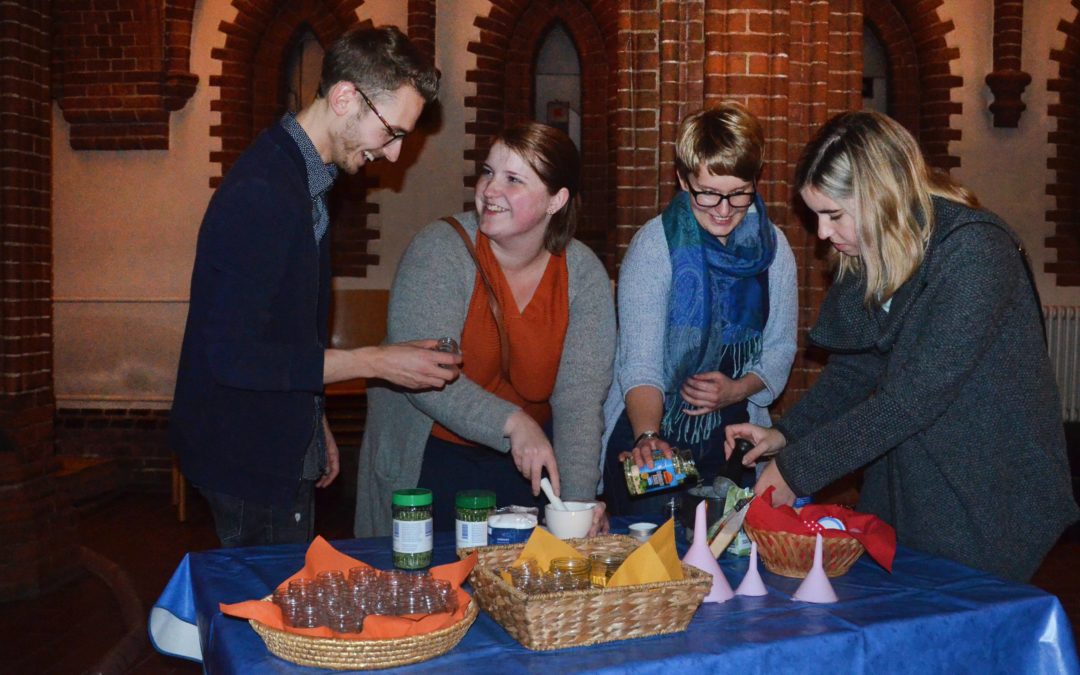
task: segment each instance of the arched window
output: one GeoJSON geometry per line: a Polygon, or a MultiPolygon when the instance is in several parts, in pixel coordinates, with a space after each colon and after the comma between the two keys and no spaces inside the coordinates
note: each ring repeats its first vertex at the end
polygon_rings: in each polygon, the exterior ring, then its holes
{"type": "Polygon", "coordinates": [[[580,59],[570,34],[561,22],[556,22],[544,38],[537,53],[534,74],[534,116],[536,120],[560,128],[569,135],[580,150],[581,146],[581,68],[580,59]]]}
{"type": "Polygon", "coordinates": [[[324,51],[316,36],[309,26],[305,25],[300,28],[290,48],[285,55],[285,61],[283,70],[284,85],[281,89],[284,99],[282,103],[284,109],[295,113],[311,103],[315,98],[319,83],[324,51]]]}
{"type": "Polygon", "coordinates": [[[863,31],[863,70],[862,89],[863,109],[872,110],[885,114],[894,114],[890,107],[888,75],[888,56],[883,42],[870,24],[864,24],[863,31]]]}

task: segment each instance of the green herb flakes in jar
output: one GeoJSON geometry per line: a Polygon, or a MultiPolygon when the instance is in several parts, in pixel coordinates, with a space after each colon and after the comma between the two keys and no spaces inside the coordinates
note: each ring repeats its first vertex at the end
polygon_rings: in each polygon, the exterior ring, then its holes
{"type": "Polygon", "coordinates": [[[433,547],[432,491],[421,488],[394,490],[392,498],[393,536],[393,560],[395,567],[410,570],[425,568],[431,564],[433,547]]]}
{"type": "Polygon", "coordinates": [[[493,492],[484,490],[466,490],[457,492],[455,499],[456,514],[455,529],[455,537],[457,550],[488,545],[487,535],[488,518],[496,506],[496,497],[493,492]]]}

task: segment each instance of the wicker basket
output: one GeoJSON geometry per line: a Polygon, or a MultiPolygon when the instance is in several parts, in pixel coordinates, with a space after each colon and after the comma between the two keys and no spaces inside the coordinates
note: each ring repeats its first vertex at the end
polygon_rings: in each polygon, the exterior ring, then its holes
{"type": "Polygon", "coordinates": [[[458,644],[478,615],[477,602],[471,601],[464,617],[456,624],[430,633],[400,638],[363,640],[359,639],[344,639],[304,636],[273,628],[255,620],[248,621],[265,643],[269,651],[280,658],[301,665],[342,670],[365,670],[385,668],[417,663],[446,653],[458,644]]]}
{"type": "MultiPolygon", "coordinates": [[[[527,595],[504,581],[497,571],[511,565],[520,554],[525,544],[478,547],[479,560],[470,577],[476,601],[522,645],[531,650],[550,650],[683,631],[712,585],[712,576],[683,563],[684,580],[600,589],[558,592],[527,595]]],[[[613,535],[586,539],[567,540],[581,554],[628,554],[641,544],[630,537],[613,535]]]]}
{"type": "MultiPolygon", "coordinates": [[[[784,576],[796,578],[805,578],[812,566],[817,536],[801,535],[785,532],[757,529],[750,525],[744,523],[744,529],[747,534],[757,545],[759,557],[770,572],[784,576]]],[[[823,537],[822,556],[822,564],[828,577],[837,577],[845,574],[865,550],[863,545],[852,537],[823,537]]]]}

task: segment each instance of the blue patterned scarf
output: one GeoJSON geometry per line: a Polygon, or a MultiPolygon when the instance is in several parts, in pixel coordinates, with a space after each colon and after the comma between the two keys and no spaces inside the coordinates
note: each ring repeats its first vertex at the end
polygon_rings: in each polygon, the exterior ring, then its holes
{"type": "Polygon", "coordinates": [[[767,270],[775,258],[776,234],[759,196],[724,244],[699,226],[691,209],[688,192],[680,192],[665,209],[662,218],[672,266],[672,276],[666,332],[664,417],[661,431],[664,438],[676,445],[695,444],[708,439],[713,430],[724,425],[719,410],[698,416],[688,416],[682,410],[688,406],[679,393],[684,381],[691,375],[720,370],[722,360],[734,365],[728,377],[739,378],[760,362],[763,332],[768,310],[767,286],[759,275],[767,270]]]}

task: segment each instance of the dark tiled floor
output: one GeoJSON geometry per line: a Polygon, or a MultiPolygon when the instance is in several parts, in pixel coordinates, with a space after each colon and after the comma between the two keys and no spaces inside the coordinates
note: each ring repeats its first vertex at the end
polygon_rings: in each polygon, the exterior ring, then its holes
{"type": "MultiPolygon", "coordinates": [[[[88,673],[125,634],[119,606],[106,584],[90,574],[33,601],[0,603],[0,660],[6,672],[43,675],[88,673]]],[[[166,494],[122,494],[90,509],[79,519],[80,542],[125,569],[146,614],[186,551],[216,547],[216,541],[208,511],[198,496],[191,494],[188,523],[179,524],[166,494]]],[[[1074,571],[1080,566],[1080,538],[1072,536],[1057,545],[1035,577],[1034,584],[1060,597],[1073,625],[1074,635],[1080,638],[1080,576],[1074,571]]],[[[344,483],[320,494],[318,531],[331,539],[348,537],[351,526],[351,495],[344,483]]],[[[157,654],[144,636],[139,649],[128,662],[127,672],[142,675],[194,674],[202,671],[197,664],[157,654]]]]}

